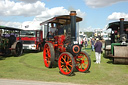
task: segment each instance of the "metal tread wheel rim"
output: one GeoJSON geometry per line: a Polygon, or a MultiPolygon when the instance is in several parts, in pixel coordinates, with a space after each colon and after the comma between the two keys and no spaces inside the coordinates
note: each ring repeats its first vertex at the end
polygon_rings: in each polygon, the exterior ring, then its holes
{"type": "Polygon", "coordinates": [[[90,69],[91,63],[90,57],[89,56],[85,51],[81,51],[81,52],[76,60],[76,69],[81,72],[86,72],[90,69]]]}
{"type": "Polygon", "coordinates": [[[71,75],[73,73],[75,65],[75,62],[73,57],[72,54],[68,53],[69,52],[65,52],[63,53],[59,56],[58,65],[60,72],[65,75],[71,75]]]}
{"type": "Polygon", "coordinates": [[[43,55],[44,61],[45,66],[49,68],[51,68],[54,62],[55,54],[53,45],[50,43],[46,43],[44,47],[43,55]]]}

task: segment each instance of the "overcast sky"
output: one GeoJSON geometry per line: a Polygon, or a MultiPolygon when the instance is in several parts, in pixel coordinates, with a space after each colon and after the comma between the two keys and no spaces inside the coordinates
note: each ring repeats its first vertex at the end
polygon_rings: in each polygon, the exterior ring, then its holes
{"type": "Polygon", "coordinates": [[[23,24],[21,23],[31,23],[31,24],[37,21],[43,21],[48,19],[56,15],[60,15],[69,14],[70,9],[71,10],[75,10],[77,11],[77,15],[83,18],[83,20],[84,21],[80,22],[80,30],[85,31],[92,31],[95,29],[104,29],[107,25],[110,22],[115,21],[120,19],[118,18],[125,18],[125,20],[128,20],[128,0],[0,0],[0,25],[8,26],[13,27],[19,27],[23,24]]]}

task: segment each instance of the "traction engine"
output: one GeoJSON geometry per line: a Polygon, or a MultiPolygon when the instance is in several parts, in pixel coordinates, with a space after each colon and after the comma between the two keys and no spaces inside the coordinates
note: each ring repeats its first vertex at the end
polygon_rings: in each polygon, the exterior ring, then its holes
{"type": "Polygon", "coordinates": [[[17,57],[22,55],[23,51],[22,47],[22,43],[20,39],[18,40],[17,41],[17,36],[20,36],[20,33],[21,29],[10,27],[4,26],[0,26],[0,55],[5,56],[10,56],[12,53],[12,55],[17,57]]]}
{"type": "MultiPolygon", "coordinates": [[[[58,66],[61,73],[65,75],[71,75],[74,71],[74,69],[76,69],[81,72],[88,72],[90,68],[91,64],[91,60],[87,52],[81,50],[81,47],[77,41],[76,30],[76,22],[82,21],[82,18],[76,16],[76,11],[71,11],[70,15],[65,15],[57,16],[51,19],[41,23],[41,25],[45,24],[46,25],[47,23],[47,30],[49,30],[49,23],[55,23],[57,27],[59,26],[57,25],[61,25],[62,27],[56,29],[58,30],[52,38],[47,37],[43,52],[44,63],[46,67],[51,68],[55,65],[55,62],[58,62],[58,66]],[[59,33],[60,28],[61,29],[63,30],[62,34],[57,34],[58,31],[59,33]]],[[[48,34],[49,36],[49,33],[48,34]]]]}

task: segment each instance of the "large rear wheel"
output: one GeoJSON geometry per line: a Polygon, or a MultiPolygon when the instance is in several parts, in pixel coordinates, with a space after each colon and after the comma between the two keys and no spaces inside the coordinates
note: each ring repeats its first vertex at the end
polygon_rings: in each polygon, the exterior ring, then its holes
{"type": "Polygon", "coordinates": [[[76,62],[76,69],[81,72],[87,72],[90,68],[91,64],[91,60],[89,56],[85,51],[81,51],[79,55],[75,58],[76,62]]]}
{"type": "Polygon", "coordinates": [[[44,63],[46,67],[51,68],[54,63],[55,55],[55,53],[53,45],[50,43],[46,43],[44,46],[43,54],[44,62],[44,63]]]}
{"type": "Polygon", "coordinates": [[[75,62],[73,56],[73,55],[68,52],[65,52],[63,53],[59,56],[58,65],[60,72],[65,75],[71,75],[72,74],[75,67],[75,62]]]}
{"type": "Polygon", "coordinates": [[[12,54],[17,57],[21,55],[23,52],[22,46],[23,47],[21,42],[16,42],[10,47],[14,50],[11,50],[12,54]]]}

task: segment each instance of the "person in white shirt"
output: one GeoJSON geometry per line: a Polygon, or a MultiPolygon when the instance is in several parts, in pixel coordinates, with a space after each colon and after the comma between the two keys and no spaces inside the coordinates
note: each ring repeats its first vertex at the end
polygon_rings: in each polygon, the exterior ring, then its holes
{"type": "Polygon", "coordinates": [[[51,23],[51,25],[49,33],[49,37],[52,38],[53,38],[54,35],[57,29],[55,28],[53,23],[51,23]]]}

